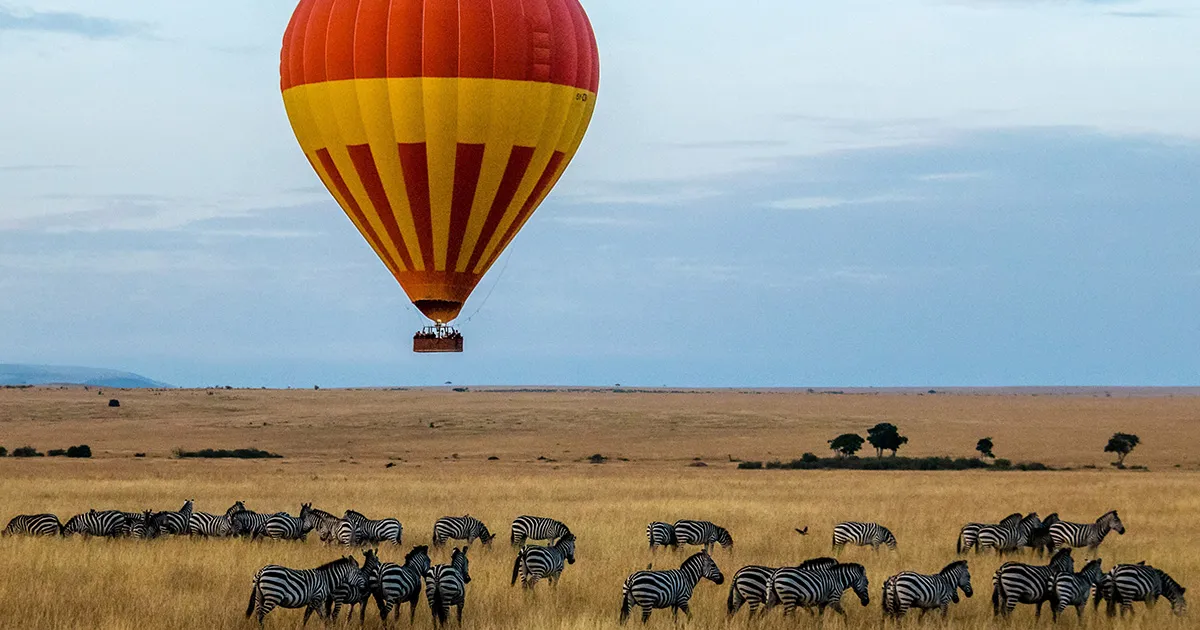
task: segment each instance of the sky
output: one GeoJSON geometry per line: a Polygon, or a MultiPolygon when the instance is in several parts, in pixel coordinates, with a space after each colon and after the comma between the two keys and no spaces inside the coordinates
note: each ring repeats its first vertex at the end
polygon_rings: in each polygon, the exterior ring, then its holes
{"type": "Polygon", "coordinates": [[[1074,385],[1199,385],[1200,360],[1200,7],[1188,0],[584,0],[601,47],[602,78],[595,119],[571,168],[467,304],[460,324],[468,351],[461,355],[412,355],[411,335],[422,319],[313,173],[290,131],[278,89],[278,48],[295,0],[172,2],[154,0],[0,0],[0,362],[90,366],[128,370],[180,386],[327,387],[457,384],[520,384],[730,387],[1074,385]]]}

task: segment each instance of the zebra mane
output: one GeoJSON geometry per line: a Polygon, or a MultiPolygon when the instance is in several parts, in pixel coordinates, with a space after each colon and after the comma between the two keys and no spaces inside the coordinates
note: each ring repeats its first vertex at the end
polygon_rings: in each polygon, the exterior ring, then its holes
{"type": "Polygon", "coordinates": [[[1173,601],[1177,598],[1183,596],[1187,589],[1181,585],[1165,572],[1156,568],[1154,570],[1159,577],[1163,584],[1163,594],[1173,601]]]}
{"type": "Polygon", "coordinates": [[[1051,567],[1055,567],[1063,563],[1072,561],[1071,554],[1071,549],[1068,547],[1059,550],[1051,559],[1047,566],[1051,567]]]}
{"type": "Polygon", "coordinates": [[[407,553],[404,559],[405,564],[408,564],[413,558],[422,553],[427,555],[428,551],[428,546],[424,545],[419,546],[414,546],[414,548],[407,553]]]}
{"type": "Polygon", "coordinates": [[[687,566],[695,561],[695,562],[699,562],[698,558],[705,557],[710,557],[708,553],[702,550],[690,556],[681,563],[680,568],[687,566]]]}
{"type": "Polygon", "coordinates": [[[359,567],[357,560],[352,556],[345,556],[336,560],[329,562],[314,569],[316,571],[332,569],[332,568],[346,564],[352,565],[355,567],[359,567]]]}
{"type": "Polygon", "coordinates": [[[1119,518],[1118,514],[1116,509],[1107,512],[1096,519],[1096,524],[1107,519],[1110,517],[1119,518]]]}
{"type": "Polygon", "coordinates": [[[1020,512],[1011,514],[1000,521],[999,524],[1006,527],[1010,526],[1014,526],[1022,520],[1022,515],[1020,512]]]}
{"type": "Polygon", "coordinates": [[[343,518],[348,518],[352,516],[360,517],[364,520],[369,520],[361,513],[353,509],[349,509],[344,512],[343,518]]]}
{"type": "Polygon", "coordinates": [[[951,563],[942,569],[939,573],[941,575],[945,575],[951,573],[961,567],[966,568],[968,564],[968,560],[959,560],[951,563]]]}
{"type": "Polygon", "coordinates": [[[1032,512],[1020,519],[1020,524],[1023,525],[1036,522],[1040,525],[1042,521],[1041,521],[1037,512],[1032,512]]]}
{"type": "Polygon", "coordinates": [[[1052,524],[1056,522],[1060,522],[1061,520],[1057,512],[1054,512],[1047,516],[1042,522],[1044,526],[1047,525],[1052,524]]]}
{"type": "Polygon", "coordinates": [[[820,568],[827,568],[838,565],[839,563],[838,559],[827,557],[819,557],[806,560],[799,565],[799,568],[803,569],[820,568]]]}
{"type": "Polygon", "coordinates": [[[323,518],[336,519],[337,517],[332,514],[322,510],[312,507],[311,504],[307,504],[308,506],[308,513],[319,518],[323,518]]]}

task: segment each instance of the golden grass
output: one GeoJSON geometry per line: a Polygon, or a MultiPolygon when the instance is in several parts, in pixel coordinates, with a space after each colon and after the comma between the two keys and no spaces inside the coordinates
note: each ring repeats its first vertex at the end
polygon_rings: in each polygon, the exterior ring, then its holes
{"type": "MultiPolygon", "coordinates": [[[[93,391],[0,391],[0,441],[10,448],[28,442],[43,449],[87,441],[101,457],[93,461],[0,459],[0,512],[5,520],[17,513],[52,511],[64,517],[89,508],[172,509],[191,496],[204,511],[220,512],[238,498],[254,509],[297,511],[302,501],[333,512],[352,507],[373,516],[394,515],[405,524],[405,545],[381,550],[385,559],[399,560],[412,544],[426,543],[436,517],[470,512],[500,535],[491,549],[473,548],[465,627],[553,630],[615,627],[623,578],[653,561],[656,568],[675,567],[686,555],[648,552],[643,529],[648,521],[703,517],[727,526],[735,536],[735,549],[714,553],[727,578],[743,564],[788,564],[828,553],[831,525],[840,520],[876,520],[890,526],[900,541],[897,553],[849,549],[841,559],[865,563],[871,582],[871,607],[848,606],[848,619],[826,621],[829,628],[880,628],[879,591],[883,578],[905,568],[932,573],[954,559],[954,540],[960,523],[1032,510],[1085,521],[1118,507],[1129,533],[1108,538],[1101,549],[1106,565],[1146,559],[1191,587],[1200,580],[1195,524],[1200,516],[1200,475],[1194,472],[1196,399],[1104,399],[1057,397],[808,396],[801,394],[450,394],[435,392],[221,392],[118,393],[124,406],[110,418],[93,391]],[[830,432],[864,428],[882,419],[895,422],[913,438],[913,454],[967,452],[982,433],[995,436],[1001,455],[1056,464],[1104,463],[1095,438],[1119,429],[1138,432],[1146,443],[1130,461],[1148,463],[1157,472],[1120,474],[1106,470],[1040,473],[908,473],[737,471],[724,455],[761,459],[817,451],[830,432]],[[523,512],[565,520],[579,536],[578,558],[555,591],[542,584],[532,596],[508,585],[514,554],[507,542],[509,522],[523,512]],[[290,456],[271,461],[177,461],[165,457],[175,445],[190,448],[258,446],[290,456]],[[595,452],[631,459],[594,466],[573,461],[595,452]],[[693,455],[707,458],[709,468],[686,467],[693,455]],[[800,538],[791,529],[808,525],[812,535],[800,538]],[[394,468],[383,468],[388,457],[402,457],[394,468]],[[151,451],[152,458],[132,459],[135,451],[151,451]],[[538,454],[561,460],[538,464],[538,454]]],[[[243,617],[254,571],[268,562],[309,568],[342,553],[318,542],[34,540],[0,539],[0,628],[253,628],[243,617]]],[[[995,557],[969,556],[977,596],[951,609],[951,628],[1029,628],[1033,611],[1023,606],[1012,623],[993,622],[988,598],[995,557]]],[[[727,587],[703,582],[695,593],[693,628],[722,627],[727,587]]],[[[1175,620],[1165,606],[1104,628],[1195,627],[1192,619],[1175,620]]],[[[731,627],[779,629],[817,626],[805,615],[750,624],[742,611],[731,627]]],[[[299,627],[300,611],[273,611],[269,627],[299,627]]],[[[428,606],[422,601],[415,627],[431,628],[428,606]]],[[[670,612],[658,611],[650,625],[670,628],[670,612]]],[[[366,626],[381,627],[372,604],[366,626]]]]}

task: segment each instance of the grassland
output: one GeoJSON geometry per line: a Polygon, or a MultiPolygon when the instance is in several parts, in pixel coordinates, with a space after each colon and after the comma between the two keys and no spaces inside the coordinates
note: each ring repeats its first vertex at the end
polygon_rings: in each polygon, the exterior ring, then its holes
{"type": "MultiPolygon", "coordinates": [[[[470,512],[501,532],[492,549],[474,548],[466,628],[615,628],[621,581],[652,561],[657,569],[677,565],[684,554],[649,554],[643,533],[646,521],[709,518],[732,529],[735,550],[714,554],[728,577],[742,564],[786,564],[829,552],[829,528],[843,519],[877,520],[890,526],[901,542],[898,553],[847,550],[842,559],[867,565],[873,600],[869,608],[850,605],[848,619],[826,621],[830,627],[879,628],[878,591],[883,578],[903,568],[934,572],[953,559],[954,537],[961,522],[1032,510],[1082,521],[1118,507],[1129,533],[1103,543],[1105,565],[1148,559],[1190,587],[1200,582],[1195,524],[1200,516],[1200,461],[1190,449],[1200,441],[1200,399],[1186,396],[874,395],[721,392],[658,394],[389,391],[248,391],[104,392],[73,390],[0,390],[0,445],[48,448],[88,442],[96,460],[0,460],[0,516],[47,510],[67,515],[93,507],[172,509],[191,496],[202,510],[219,512],[239,498],[255,509],[295,511],[308,500],[331,512],[353,507],[372,515],[396,515],[406,524],[404,549],[383,549],[384,558],[398,559],[411,544],[427,541],[437,516],[470,512]],[[969,455],[976,438],[991,435],[1000,456],[1066,467],[1097,465],[1100,469],[1042,473],[1019,472],[877,473],[855,472],[737,471],[728,458],[787,459],[820,449],[831,436],[883,421],[895,422],[911,439],[910,454],[969,455]],[[509,585],[513,554],[506,542],[509,521],[521,513],[553,515],[569,523],[579,536],[578,563],[569,567],[559,588],[528,595],[509,585]],[[1137,432],[1144,441],[1129,461],[1150,466],[1148,474],[1107,470],[1103,441],[1117,430],[1137,432]],[[285,454],[283,461],[175,460],[171,449],[252,447],[285,454]],[[597,451],[612,459],[600,466],[580,461],[597,451]],[[800,538],[791,529],[808,525],[812,535],[800,538]],[[110,396],[120,397],[122,408],[106,408],[110,396]],[[709,466],[691,467],[696,456],[709,466]]],[[[310,567],[340,554],[318,542],[26,540],[0,539],[0,628],[247,628],[243,615],[254,570],[269,562],[310,567]]],[[[1013,623],[994,623],[987,598],[994,557],[969,557],[978,595],[952,609],[950,628],[1028,628],[1033,612],[1021,609],[1013,623]]],[[[697,589],[692,627],[723,626],[726,589],[705,582],[697,589]]],[[[1195,627],[1193,619],[1175,620],[1164,607],[1110,627],[1132,628],[1195,627]]],[[[743,611],[732,627],[816,627],[809,617],[750,624],[743,611]]],[[[270,627],[298,627],[299,613],[280,610],[267,619],[270,627]]],[[[669,628],[669,614],[659,612],[650,625],[669,628]]],[[[424,603],[415,627],[432,627],[424,603]]],[[[380,627],[372,606],[367,627],[380,627]]]]}

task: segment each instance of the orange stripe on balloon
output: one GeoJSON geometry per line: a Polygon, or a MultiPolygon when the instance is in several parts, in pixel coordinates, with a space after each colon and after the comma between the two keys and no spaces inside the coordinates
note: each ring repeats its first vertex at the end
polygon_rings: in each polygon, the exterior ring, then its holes
{"type": "Polygon", "coordinates": [[[499,245],[494,252],[488,263],[489,268],[496,261],[539,204],[554,182],[565,157],[563,152],[555,151],[529,197],[525,202],[517,216],[510,225],[499,245]]]}
{"type": "Polygon", "coordinates": [[[433,247],[432,210],[430,196],[427,154],[427,147],[425,143],[399,143],[398,147],[404,179],[408,192],[410,206],[425,269],[433,272],[436,268],[433,247]]]}
{"type": "Polygon", "coordinates": [[[403,260],[406,269],[415,269],[410,257],[390,202],[388,198],[369,145],[357,145],[347,147],[350,156],[360,180],[377,215],[383,224],[388,236],[403,260]]]}
{"type": "Polygon", "coordinates": [[[359,4],[356,17],[353,46],[354,77],[363,78],[387,76],[388,19],[390,7],[389,3],[363,1],[359,4]]]}
{"type": "Polygon", "coordinates": [[[326,81],[346,80],[355,78],[355,62],[354,58],[358,8],[362,0],[330,0],[335,3],[328,20],[324,55],[326,81]]]}
{"type": "Polygon", "coordinates": [[[387,77],[422,77],[422,62],[421,53],[423,41],[423,17],[425,0],[392,0],[389,12],[387,46],[387,77]]]}
{"type": "Polygon", "coordinates": [[[344,179],[338,170],[331,155],[327,149],[320,149],[316,153],[322,169],[335,188],[339,196],[344,200],[346,209],[353,215],[354,222],[359,226],[370,243],[383,260],[385,264],[393,274],[398,274],[400,269],[364,214],[361,207],[351,192],[344,179]]]}
{"type": "Polygon", "coordinates": [[[468,226],[480,176],[485,149],[483,144],[461,144],[457,144],[453,193],[452,197],[446,270],[452,271],[457,268],[462,246],[462,242],[468,226]]]}
{"type": "Polygon", "coordinates": [[[330,49],[327,45],[330,17],[333,7],[334,0],[312,0],[313,6],[308,21],[302,54],[303,58],[303,70],[306,83],[318,83],[327,80],[326,63],[330,49]]]}
{"type": "Polygon", "coordinates": [[[494,236],[507,210],[511,204],[530,165],[536,148],[516,146],[512,150],[498,189],[467,267],[467,271],[474,271],[494,236]]]}
{"type": "Polygon", "coordinates": [[[421,47],[422,61],[421,76],[432,77],[458,77],[459,41],[458,24],[459,2],[434,1],[425,3],[421,47]]]}

